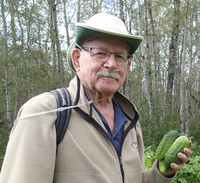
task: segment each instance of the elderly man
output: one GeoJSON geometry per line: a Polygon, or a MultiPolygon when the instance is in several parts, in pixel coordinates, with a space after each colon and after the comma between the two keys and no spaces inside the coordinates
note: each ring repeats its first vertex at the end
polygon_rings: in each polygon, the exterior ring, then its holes
{"type": "MultiPolygon", "coordinates": [[[[167,183],[171,181],[175,175],[175,172],[181,168],[183,163],[187,161],[190,152],[189,148],[185,148],[184,153],[179,153],[179,157],[182,161],[179,165],[172,163],[170,171],[164,175],[159,172],[157,159],[152,168],[146,171],[144,169],[144,151],[141,128],[138,119],[138,114],[133,104],[117,91],[123,84],[131,64],[132,54],[136,51],[143,37],[129,35],[123,22],[115,16],[99,13],[90,18],[85,24],[79,22],[76,26],[76,39],[70,47],[68,51],[68,62],[77,75],[70,83],[68,89],[73,103],[76,107],[72,111],[68,128],[62,141],[56,151],[56,142],[55,121],[57,117],[56,113],[43,114],[37,117],[32,117],[19,120],[13,129],[9,141],[0,179],[0,183],[67,183],[83,183],[81,182],[91,183],[167,183]],[[89,100],[93,102],[88,104],[89,100]]],[[[56,108],[56,101],[54,96],[50,93],[45,93],[31,99],[20,109],[18,117],[38,112],[51,110],[56,108]]]]}

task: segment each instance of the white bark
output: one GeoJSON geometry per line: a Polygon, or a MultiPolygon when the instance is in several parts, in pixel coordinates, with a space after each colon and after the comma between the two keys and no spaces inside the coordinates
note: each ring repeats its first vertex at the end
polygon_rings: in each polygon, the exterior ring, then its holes
{"type": "MultiPolygon", "coordinates": [[[[185,131],[185,127],[184,125],[185,121],[184,118],[185,104],[186,106],[185,101],[185,86],[184,88],[185,84],[184,80],[185,76],[184,74],[185,72],[185,68],[186,52],[187,35],[186,33],[187,29],[187,11],[186,9],[185,24],[184,28],[183,33],[184,31],[183,36],[184,36],[183,41],[183,57],[181,66],[180,81],[180,128],[182,133],[186,132],[185,131]]],[[[187,5],[187,10],[188,8],[188,3],[187,5]]]]}
{"type": "Polygon", "coordinates": [[[5,40],[4,41],[5,60],[6,60],[5,76],[6,84],[6,104],[7,110],[6,115],[8,122],[10,125],[11,126],[12,126],[11,113],[11,107],[10,94],[9,79],[10,79],[9,74],[8,57],[8,46],[7,39],[8,41],[7,30],[7,26],[5,14],[4,9],[5,8],[4,4],[4,0],[1,0],[1,6],[3,23],[4,37],[5,40]]]}
{"type": "Polygon", "coordinates": [[[189,97],[190,99],[189,92],[189,88],[187,88],[186,91],[186,105],[185,103],[186,107],[185,106],[186,110],[186,116],[185,129],[185,133],[188,134],[189,134],[190,124],[189,126],[190,116],[190,104],[189,97]]]}
{"type": "MultiPolygon", "coordinates": [[[[151,121],[153,119],[153,115],[152,104],[150,98],[149,90],[148,85],[147,73],[146,64],[146,59],[144,46],[144,42],[141,43],[141,48],[142,64],[143,68],[144,80],[144,86],[146,95],[147,103],[148,101],[149,113],[149,117],[151,121]]],[[[142,20],[141,19],[141,13],[140,0],[136,0],[138,1],[138,6],[139,12],[138,10],[139,22],[139,30],[141,36],[142,34],[142,30],[141,26],[142,28],[141,24],[142,20]]]]}

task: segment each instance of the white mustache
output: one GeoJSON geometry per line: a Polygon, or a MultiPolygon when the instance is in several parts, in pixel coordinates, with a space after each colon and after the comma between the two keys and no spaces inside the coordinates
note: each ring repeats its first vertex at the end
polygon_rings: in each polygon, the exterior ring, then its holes
{"type": "Polygon", "coordinates": [[[96,76],[98,77],[96,78],[103,77],[108,77],[119,80],[120,79],[120,75],[119,74],[115,72],[111,72],[107,70],[104,70],[97,72],[96,76]]]}

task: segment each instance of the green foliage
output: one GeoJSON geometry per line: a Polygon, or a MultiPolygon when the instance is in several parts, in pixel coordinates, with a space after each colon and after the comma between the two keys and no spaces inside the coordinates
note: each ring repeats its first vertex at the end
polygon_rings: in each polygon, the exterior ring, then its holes
{"type": "Polygon", "coordinates": [[[5,153],[7,144],[10,131],[10,128],[6,126],[7,127],[1,127],[0,130],[0,170],[2,165],[4,155],[5,153]]]}
{"type": "Polygon", "coordinates": [[[163,137],[163,135],[170,131],[171,130],[177,130],[180,134],[180,127],[179,112],[174,108],[171,112],[165,115],[165,117],[159,120],[154,120],[156,121],[152,122],[150,124],[149,119],[150,118],[145,118],[142,116],[140,117],[144,118],[142,120],[140,119],[141,124],[143,133],[144,142],[146,146],[148,146],[152,145],[152,142],[155,142],[156,147],[163,137]],[[152,135],[152,134],[156,134],[157,135],[152,135]],[[149,122],[150,126],[149,128],[149,122]]]}
{"type": "Polygon", "coordinates": [[[181,170],[177,172],[177,176],[176,177],[172,182],[173,183],[195,183],[200,182],[200,156],[196,156],[194,157],[190,157],[188,163],[183,165],[182,169],[181,170]]]}
{"type": "MultiPolygon", "coordinates": [[[[193,139],[191,151],[191,156],[186,164],[183,165],[182,169],[178,171],[176,176],[172,183],[196,183],[200,182],[200,145],[196,142],[193,139]]],[[[155,153],[156,146],[147,146],[149,147],[145,147],[145,168],[148,169],[152,166],[154,161],[155,161],[155,153]]]]}
{"type": "Polygon", "coordinates": [[[148,169],[151,167],[152,167],[153,163],[155,159],[154,156],[155,158],[155,150],[153,149],[156,149],[152,146],[147,146],[149,147],[145,147],[144,152],[145,150],[145,168],[148,169]]]}

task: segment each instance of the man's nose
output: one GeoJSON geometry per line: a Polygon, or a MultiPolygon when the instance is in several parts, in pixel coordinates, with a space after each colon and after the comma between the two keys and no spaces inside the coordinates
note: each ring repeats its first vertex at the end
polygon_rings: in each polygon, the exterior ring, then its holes
{"type": "Polygon", "coordinates": [[[104,66],[112,68],[110,67],[117,67],[116,61],[115,54],[111,53],[110,57],[108,59],[104,64],[104,66]]]}

